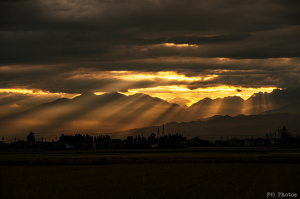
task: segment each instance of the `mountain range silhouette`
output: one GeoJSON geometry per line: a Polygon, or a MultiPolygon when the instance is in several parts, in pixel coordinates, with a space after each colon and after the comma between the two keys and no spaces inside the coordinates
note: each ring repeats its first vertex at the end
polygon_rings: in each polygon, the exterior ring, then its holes
{"type": "Polygon", "coordinates": [[[277,129],[277,126],[284,125],[290,125],[291,128],[295,128],[300,122],[300,88],[289,91],[277,89],[270,93],[257,93],[246,100],[236,96],[214,99],[206,98],[197,102],[190,107],[185,108],[148,95],[139,93],[128,96],[116,92],[100,95],[96,95],[92,93],[85,93],[72,99],[61,98],[49,103],[43,104],[29,110],[19,113],[0,118],[0,127],[5,137],[21,137],[31,131],[42,137],[54,137],[63,134],[73,134],[77,133],[94,135],[97,134],[110,134],[116,137],[125,137],[132,134],[145,134],[156,133],[157,127],[166,124],[166,133],[180,133],[208,137],[220,135],[227,136],[250,135],[264,134],[277,129]]]}

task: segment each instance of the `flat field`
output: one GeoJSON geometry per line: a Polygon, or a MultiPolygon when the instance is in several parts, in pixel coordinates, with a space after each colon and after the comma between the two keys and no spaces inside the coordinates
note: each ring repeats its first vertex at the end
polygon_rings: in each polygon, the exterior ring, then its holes
{"type": "MultiPolygon", "coordinates": [[[[122,150],[65,150],[60,151],[40,150],[8,150],[0,151],[0,165],[26,165],[43,160],[47,160],[49,162],[73,160],[77,160],[84,159],[84,161],[88,160],[107,159],[116,159],[120,160],[133,159],[150,159],[154,160],[165,159],[212,159],[216,160],[221,159],[237,159],[241,160],[246,159],[259,159],[263,158],[267,159],[276,158],[292,159],[299,160],[300,156],[300,149],[279,149],[257,148],[203,148],[199,149],[147,149],[137,150],[139,149],[129,150],[124,149],[122,150]]],[[[285,164],[289,162],[281,162],[285,164]]]]}
{"type": "Polygon", "coordinates": [[[300,176],[299,161],[300,153],[299,149],[194,149],[164,150],[101,150],[79,151],[35,151],[31,150],[23,151],[0,151],[0,198],[131,198],[240,198],[267,198],[268,191],[278,197],[278,192],[297,194],[298,198],[300,194],[300,176]],[[255,160],[272,160],[265,163],[255,160]],[[126,160],[144,160],[135,162],[126,160]],[[206,160],[213,163],[200,162],[206,160]],[[243,160],[251,160],[248,164],[243,160]]]}
{"type": "Polygon", "coordinates": [[[276,196],[279,192],[300,194],[300,172],[298,164],[258,164],[226,163],[214,164],[210,163],[192,164],[122,164],[86,166],[1,166],[1,198],[70,198],[74,199],[79,198],[202,198],[206,199],[211,198],[252,198],[266,198],[268,192],[275,192],[276,196]]]}

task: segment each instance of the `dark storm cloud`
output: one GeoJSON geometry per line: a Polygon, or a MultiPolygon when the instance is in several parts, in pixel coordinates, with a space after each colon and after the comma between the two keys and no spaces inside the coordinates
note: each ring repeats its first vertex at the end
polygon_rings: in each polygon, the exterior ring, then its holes
{"type": "MultiPolygon", "coordinates": [[[[178,73],[189,77],[196,76],[200,76],[204,77],[217,74],[219,76],[210,80],[204,81],[196,81],[192,82],[168,80],[165,79],[145,80],[133,78],[129,79],[124,79],[116,74],[113,75],[108,72],[95,70],[91,65],[86,69],[79,65],[74,68],[79,68],[75,71],[72,67],[58,66],[37,66],[30,67],[14,66],[0,67],[0,88],[16,88],[39,89],[56,93],[62,92],[69,93],[81,93],[89,91],[94,92],[105,92],[120,91],[124,92],[129,89],[173,85],[186,84],[189,88],[194,89],[201,87],[206,87],[222,85],[227,85],[247,87],[271,87],[275,86],[283,88],[289,87],[294,88],[300,86],[299,78],[300,74],[299,65],[300,59],[279,59],[263,60],[265,59],[252,60],[248,59],[246,65],[243,60],[222,60],[220,61],[216,58],[210,62],[206,61],[211,59],[207,58],[203,60],[201,59],[194,62],[183,62],[186,68],[178,70],[178,73]],[[104,77],[103,75],[87,78],[83,75],[98,74],[99,72],[109,75],[104,77]]],[[[163,68],[171,70],[182,65],[181,61],[172,60],[174,62],[156,63],[157,62],[144,64],[148,69],[143,71],[141,67],[139,72],[159,71],[163,68]]],[[[102,65],[105,69],[121,67],[120,65],[131,67],[135,69],[141,66],[141,62],[135,63],[113,63],[102,65]]]]}
{"type": "MultiPolygon", "coordinates": [[[[3,56],[2,63],[45,62],[74,62],[78,57],[93,59],[106,53],[122,44],[126,49],[136,45],[171,42],[178,44],[184,43],[195,44],[219,43],[241,41],[249,39],[256,44],[260,43],[265,44],[264,38],[260,38],[260,31],[275,31],[299,24],[300,15],[296,7],[299,3],[292,1],[263,1],[243,1],[239,2],[231,1],[136,1],[87,1],[83,3],[79,1],[37,1],[27,0],[25,1],[2,1],[1,22],[2,52],[3,56]],[[258,36],[259,41],[255,40],[258,36]]],[[[281,52],[278,47],[271,51],[264,52],[263,55],[256,55],[250,51],[258,49],[254,47],[249,51],[243,51],[236,57],[280,57],[281,52]]],[[[234,57],[237,49],[227,49],[228,53],[214,52],[221,47],[216,46],[216,50],[213,46],[212,52],[202,55],[210,57],[234,57]]],[[[283,42],[290,35],[298,41],[293,32],[289,31],[279,40],[283,42]]],[[[286,52],[282,57],[291,56],[296,56],[291,52],[286,52]]],[[[272,42],[266,45],[272,47],[272,42]]],[[[248,46],[247,42],[242,44],[248,46]]]]}
{"type": "MultiPolygon", "coordinates": [[[[214,74],[211,70],[232,70],[232,72],[224,72],[210,82],[194,82],[190,87],[226,84],[261,87],[269,85],[290,87],[299,85],[299,58],[300,50],[299,1],[268,0],[264,1],[236,1],[232,0],[202,1],[190,0],[186,1],[164,0],[126,1],[108,0],[98,1],[94,0],[80,1],[27,0],[5,1],[1,0],[0,5],[0,66],[13,66],[11,71],[0,70],[1,88],[16,87],[20,86],[58,92],[79,93],[90,90],[107,91],[108,86],[115,90],[123,82],[115,79],[70,79],[75,71],[121,70],[144,71],[174,70],[191,76],[196,75],[214,74]],[[219,58],[241,59],[238,63],[223,63],[206,60],[199,62],[189,62],[181,61],[196,58],[219,58]],[[275,62],[269,62],[267,58],[289,58],[293,56],[296,63],[286,62],[287,65],[279,65],[275,62]],[[186,47],[167,46],[163,43],[190,44],[186,47]],[[176,62],[165,63],[164,59],[183,59],[176,62]],[[251,59],[265,59],[264,64],[257,61],[252,62],[251,59]],[[25,70],[20,69],[29,66],[41,67],[38,69],[30,67],[25,70]],[[149,59],[158,60],[150,63],[149,59]]],[[[125,90],[129,88],[147,87],[153,85],[152,81],[138,82],[127,83],[118,89],[125,90]]]]}
{"type": "Polygon", "coordinates": [[[96,92],[112,92],[116,91],[125,92],[129,89],[140,88],[144,88],[161,85],[180,84],[185,82],[183,81],[179,82],[162,80],[160,79],[153,80],[127,79],[123,79],[117,75],[113,75],[106,71],[97,71],[83,70],[73,71],[72,68],[63,67],[63,70],[56,66],[32,67],[16,67],[11,66],[7,67],[0,67],[0,89],[11,88],[39,89],[53,93],[73,93],[96,92]],[[93,78],[85,78],[84,74],[95,74],[101,72],[105,74],[101,76],[93,78]],[[78,75],[83,75],[83,77],[75,77],[78,75]]]}
{"type": "Polygon", "coordinates": [[[197,36],[178,36],[167,38],[169,37],[164,37],[153,39],[148,39],[138,38],[131,40],[132,45],[133,44],[140,45],[145,45],[158,44],[165,43],[184,44],[200,44],[217,43],[230,42],[244,40],[252,36],[251,34],[244,34],[243,33],[239,34],[226,35],[210,36],[203,37],[197,36]]]}

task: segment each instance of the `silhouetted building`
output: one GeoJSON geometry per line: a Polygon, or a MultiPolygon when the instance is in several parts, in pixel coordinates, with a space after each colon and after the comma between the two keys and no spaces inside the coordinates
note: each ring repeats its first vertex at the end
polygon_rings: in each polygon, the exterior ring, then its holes
{"type": "Polygon", "coordinates": [[[125,147],[124,146],[122,141],[120,140],[122,139],[111,139],[108,143],[108,148],[111,149],[117,149],[125,147]]]}
{"type": "Polygon", "coordinates": [[[281,140],[282,139],[276,138],[275,139],[271,139],[270,142],[270,146],[273,147],[279,147],[281,140]]]}
{"type": "Polygon", "coordinates": [[[247,147],[252,147],[256,146],[255,140],[253,139],[248,139],[244,140],[244,146],[247,147]]]}
{"type": "Polygon", "coordinates": [[[158,143],[154,143],[156,144],[152,144],[151,147],[154,148],[158,148],[158,143]]]}
{"type": "Polygon", "coordinates": [[[235,147],[243,147],[244,145],[244,140],[239,140],[241,139],[233,138],[235,139],[231,139],[230,142],[230,146],[235,147]]]}
{"type": "Polygon", "coordinates": [[[258,138],[254,141],[256,141],[256,146],[259,147],[269,147],[270,145],[270,141],[271,140],[262,138],[258,138]]]}
{"type": "Polygon", "coordinates": [[[9,144],[3,143],[3,141],[0,141],[0,148],[1,150],[8,149],[9,148],[9,144]]]}

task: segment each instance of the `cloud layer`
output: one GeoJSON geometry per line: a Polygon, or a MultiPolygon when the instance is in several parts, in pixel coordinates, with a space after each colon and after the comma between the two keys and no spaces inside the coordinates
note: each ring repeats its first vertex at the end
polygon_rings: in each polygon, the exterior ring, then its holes
{"type": "Polygon", "coordinates": [[[299,1],[294,0],[238,1],[203,1],[147,0],[143,1],[129,0],[125,1],[111,0],[92,0],[82,1],[76,0],[56,1],[22,0],[0,2],[1,23],[0,30],[0,88],[15,88],[38,89],[55,93],[81,93],[89,91],[99,92],[122,91],[133,89],[183,84],[188,88],[193,89],[224,85],[259,88],[266,87],[294,88],[300,86],[300,46],[299,1]],[[111,76],[109,71],[125,71],[151,73],[161,71],[174,71],[179,74],[188,77],[218,76],[207,81],[183,81],[160,79],[121,79],[117,75],[111,76]],[[94,76],[92,75],[106,72],[108,76],[94,76]]]}

